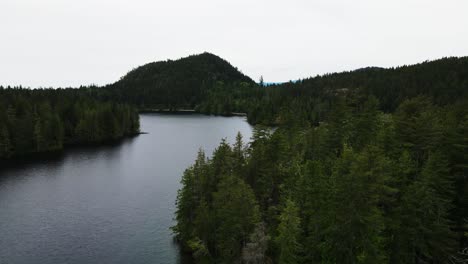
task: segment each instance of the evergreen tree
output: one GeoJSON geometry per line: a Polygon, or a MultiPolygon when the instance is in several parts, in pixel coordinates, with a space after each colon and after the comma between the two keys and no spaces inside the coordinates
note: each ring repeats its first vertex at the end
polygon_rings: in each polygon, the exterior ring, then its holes
{"type": "Polygon", "coordinates": [[[35,112],[35,116],[34,134],[34,139],[35,147],[37,152],[40,152],[45,151],[43,150],[46,149],[45,143],[46,144],[44,139],[42,127],[40,118],[35,112]]]}
{"type": "Polygon", "coordinates": [[[259,208],[251,188],[240,179],[232,176],[226,176],[220,183],[218,187],[218,191],[214,193],[213,205],[214,213],[216,220],[215,230],[216,234],[216,252],[221,263],[231,263],[240,258],[242,246],[247,242],[250,235],[260,220],[259,208]]]}
{"type": "Polygon", "coordinates": [[[343,263],[386,263],[386,257],[384,249],[384,222],[382,210],[379,205],[386,193],[390,191],[387,185],[389,164],[387,160],[379,155],[377,150],[370,148],[361,153],[354,153],[350,148],[345,148],[343,155],[336,163],[331,180],[331,200],[326,211],[328,223],[325,227],[324,240],[321,246],[323,250],[321,261],[343,263]]]}
{"type": "Polygon", "coordinates": [[[395,249],[395,257],[394,261],[401,263],[419,263],[430,262],[441,263],[448,260],[454,246],[454,235],[451,229],[452,224],[449,218],[449,212],[453,206],[453,202],[450,197],[453,197],[453,181],[448,173],[446,160],[439,154],[433,153],[429,158],[424,167],[420,176],[408,189],[403,196],[399,213],[401,217],[401,222],[400,229],[396,234],[399,247],[395,249]]]}
{"type": "Polygon", "coordinates": [[[243,169],[245,166],[245,151],[241,133],[239,131],[236,136],[236,140],[232,148],[234,161],[234,173],[240,176],[243,177],[245,173],[243,169]]]}
{"type": "Polygon", "coordinates": [[[0,126],[0,158],[8,158],[11,154],[11,146],[9,134],[7,129],[6,126],[2,125],[4,126],[0,126]]]}
{"type": "Polygon", "coordinates": [[[297,207],[293,201],[288,199],[286,202],[284,209],[283,209],[279,218],[280,223],[278,227],[278,235],[276,238],[276,242],[278,246],[279,251],[278,264],[290,264],[301,263],[301,259],[300,256],[302,248],[300,241],[300,234],[301,234],[299,213],[297,207]]]}
{"type": "Polygon", "coordinates": [[[246,243],[242,250],[242,263],[247,264],[263,264],[269,262],[270,260],[266,254],[266,252],[268,249],[268,245],[270,238],[267,233],[266,226],[264,222],[260,222],[255,228],[252,234],[250,235],[249,242],[246,243]]]}
{"type": "MultiPolygon", "coordinates": [[[[204,152],[200,150],[195,164],[190,168],[185,171],[181,181],[182,187],[178,192],[176,203],[177,207],[176,214],[177,225],[172,228],[180,241],[189,241],[192,237],[192,224],[197,216],[196,211],[198,206],[201,201],[202,197],[200,184],[196,183],[201,181],[203,176],[203,170],[206,165],[206,158],[204,152]]],[[[198,219],[200,219],[203,215],[198,214],[198,219]]],[[[204,223],[199,220],[200,224],[204,223]]],[[[202,205],[206,206],[206,202],[202,205]]]]}

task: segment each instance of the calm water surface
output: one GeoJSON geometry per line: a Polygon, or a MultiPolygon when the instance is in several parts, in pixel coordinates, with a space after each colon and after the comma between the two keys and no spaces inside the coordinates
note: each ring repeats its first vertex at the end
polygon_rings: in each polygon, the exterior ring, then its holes
{"type": "Polygon", "coordinates": [[[182,173],[194,160],[200,147],[210,154],[223,137],[232,143],[238,130],[248,140],[253,130],[241,117],[213,117],[197,115],[171,115],[143,114],[141,118],[142,131],[150,133],[111,146],[79,148],[69,150],[59,157],[42,159],[0,168],[0,263],[20,264],[25,263],[116,263],[184,263],[174,242],[169,227],[173,225],[174,204],[182,173]]]}

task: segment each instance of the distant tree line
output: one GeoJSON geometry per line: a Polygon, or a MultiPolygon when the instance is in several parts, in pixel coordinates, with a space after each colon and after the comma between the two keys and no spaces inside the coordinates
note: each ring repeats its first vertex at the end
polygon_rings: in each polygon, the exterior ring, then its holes
{"type": "Polygon", "coordinates": [[[335,97],[357,93],[363,93],[375,96],[380,102],[379,109],[385,112],[393,112],[401,103],[407,99],[422,95],[429,97],[437,105],[445,105],[468,96],[468,57],[461,58],[446,58],[413,65],[387,69],[371,67],[348,72],[328,74],[287,83],[266,86],[261,86],[251,82],[243,82],[231,83],[217,82],[204,95],[203,100],[199,103],[197,108],[200,112],[215,114],[229,114],[230,111],[247,113],[249,122],[253,124],[272,124],[277,125],[288,119],[286,116],[292,113],[300,118],[316,124],[325,119],[332,106],[335,97]]]}
{"type": "Polygon", "coordinates": [[[254,124],[278,125],[288,119],[287,115],[293,113],[301,119],[317,124],[326,119],[335,97],[361,92],[375,96],[380,102],[379,109],[385,112],[393,112],[404,100],[421,95],[427,96],[437,105],[445,105],[468,95],[468,57],[453,57],[424,62],[419,64],[386,69],[375,67],[370,67],[347,72],[327,74],[295,81],[273,85],[257,84],[220,57],[209,53],[204,53],[172,61],[155,62],[136,68],[113,84],[102,87],[90,87],[88,93],[102,100],[129,103],[141,109],[163,109],[167,110],[194,109],[204,114],[229,115],[233,112],[247,113],[249,123],[254,124]]]}
{"type": "Polygon", "coordinates": [[[24,89],[20,87],[12,88],[0,87],[0,159],[34,153],[61,150],[65,145],[89,143],[100,143],[106,141],[115,140],[129,135],[133,135],[139,132],[139,117],[136,109],[128,105],[116,103],[99,101],[87,95],[89,89],[24,89]]]}

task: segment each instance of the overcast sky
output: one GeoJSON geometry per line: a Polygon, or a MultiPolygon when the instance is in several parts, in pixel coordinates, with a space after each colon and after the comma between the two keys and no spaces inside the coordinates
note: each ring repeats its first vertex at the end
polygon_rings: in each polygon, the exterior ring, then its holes
{"type": "Polygon", "coordinates": [[[231,0],[170,0],[165,1],[149,0],[0,0],[0,84],[36,87],[61,87],[94,84],[102,85],[116,81],[132,68],[153,61],[179,58],[207,51],[223,57],[256,81],[262,74],[266,82],[278,82],[307,77],[330,72],[350,70],[367,66],[379,66],[386,67],[414,63],[446,56],[468,56],[468,0],[385,0],[231,0]]]}

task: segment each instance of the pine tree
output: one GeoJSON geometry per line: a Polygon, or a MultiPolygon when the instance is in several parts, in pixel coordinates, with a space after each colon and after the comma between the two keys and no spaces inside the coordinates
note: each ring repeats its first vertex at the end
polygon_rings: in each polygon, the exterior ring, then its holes
{"type": "Polygon", "coordinates": [[[342,263],[386,263],[386,255],[384,249],[384,222],[382,209],[379,205],[387,193],[391,191],[387,185],[390,167],[389,161],[380,155],[377,149],[370,148],[361,153],[356,153],[345,146],[342,158],[337,161],[330,180],[330,201],[325,211],[327,221],[324,230],[324,240],[321,245],[323,261],[342,263]]]}
{"type": "Polygon", "coordinates": [[[234,159],[234,171],[237,175],[241,176],[245,176],[244,168],[245,162],[245,155],[244,144],[242,139],[242,135],[239,131],[236,136],[236,140],[232,148],[233,155],[234,159]]]}
{"type": "Polygon", "coordinates": [[[357,111],[353,118],[350,130],[350,135],[348,141],[353,149],[357,150],[361,149],[365,146],[370,143],[374,143],[376,139],[380,124],[380,113],[378,110],[379,104],[378,100],[374,96],[370,96],[365,102],[358,104],[362,105],[357,111]]]}
{"type": "Polygon", "coordinates": [[[247,242],[242,250],[242,263],[247,264],[262,264],[266,263],[270,260],[266,255],[266,251],[267,251],[270,238],[266,232],[267,232],[265,223],[260,222],[255,228],[252,234],[250,235],[248,244],[247,242]]]}
{"type": "Polygon", "coordinates": [[[451,167],[451,172],[454,176],[456,193],[455,200],[455,207],[452,211],[453,218],[456,224],[456,228],[460,242],[461,248],[468,248],[468,170],[468,113],[466,113],[467,106],[466,103],[463,107],[463,111],[460,117],[456,121],[456,123],[451,132],[447,137],[449,144],[447,144],[448,150],[447,152],[450,153],[451,167]]]}
{"type": "Polygon", "coordinates": [[[212,230],[214,223],[213,215],[206,201],[202,197],[202,200],[200,201],[195,213],[195,219],[193,223],[193,231],[192,233],[194,237],[188,243],[194,257],[197,261],[197,263],[212,263],[212,258],[210,253],[210,249],[214,251],[215,238],[214,234],[212,230]]]}
{"type": "Polygon", "coordinates": [[[447,162],[445,158],[437,153],[433,153],[429,157],[418,179],[408,188],[403,197],[401,203],[401,207],[398,211],[401,217],[400,228],[395,234],[398,245],[395,249],[393,261],[401,263],[421,263],[430,262],[441,263],[448,260],[454,246],[454,235],[451,229],[452,224],[449,218],[449,212],[453,206],[453,182],[447,169],[447,162]]]}
{"type": "Polygon", "coordinates": [[[34,123],[34,135],[35,151],[40,152],[47,150],[43,131],[40,117],[35,113],[34,123]]]}
{"type": "Polygon", "coordinates": [[[6,127],[7,126],[0,126],[0,158],[6,158],[10,157],[11,153],[11,145],[8,131],[6,127]]]}
{"type": "Polygon", "coordinates": [[[196,200],[194,199],[195,195],[194,184],[194,175],[192,170],[188,169],[184,172],[181,182],[182,188],[178,191],[176,203],[177,208],[176,213],[177,225],[173,227],[173,231],[174,231],[177,237],[183,241],[188,241],[191,237],[191,233],[192,228],[191,224],[195,218],[196,200]]]}
{"type": "Polygon", "coordinates": [[[49,143],[50,141],[49,147],[52,149],[59,149],[63,148],[64,135],[64,131],[63,124],[60,118],[57,114],[53,114],[51,119],[49,123],[49,130],[51,131],[49,137],[49,143]]]}
{"type": "Polygon", "coordinates": [[[305,262],[312,263],[320,262],[321,260],[320,244],[323,239],[323,228],[327,225],[328,219],[325,218],[330,200],[330,195],[331,191],[329,181],[329,176],[324,174],[323,171],[322,166],[319,161],[309,161],[305,164],[296,188],[295,195],[299,209],[301,220],[302,218],[301,224],[305,241],[304,246],[305,262]]]}
{"type": "Polygon", "coordinates": [[[216,251],[221,263],[231,263],[240,258],[242,246],[248,241],[249,236],[259,222],[260,218],[259,208],[252,189],[239,178],[231,176],[225,176],[219,184],[216,192],[214,193],[213,208],[216,221],[215,227],[216,245],[216,251]]]}
{"type": "Polygon", "coordinates": [[[301,229],[300,228],[300,220],[298,209],[294,202],[288,199],[285,204],[285,206],[280,215],[279,218],[280,223],[278,227],[278,235],[276,238],[276,243],[278,247],[279,251],[278,264],[292,264],[301,263],[300,255],[302,250],[302,246],[300,242],[301,229]]]}

